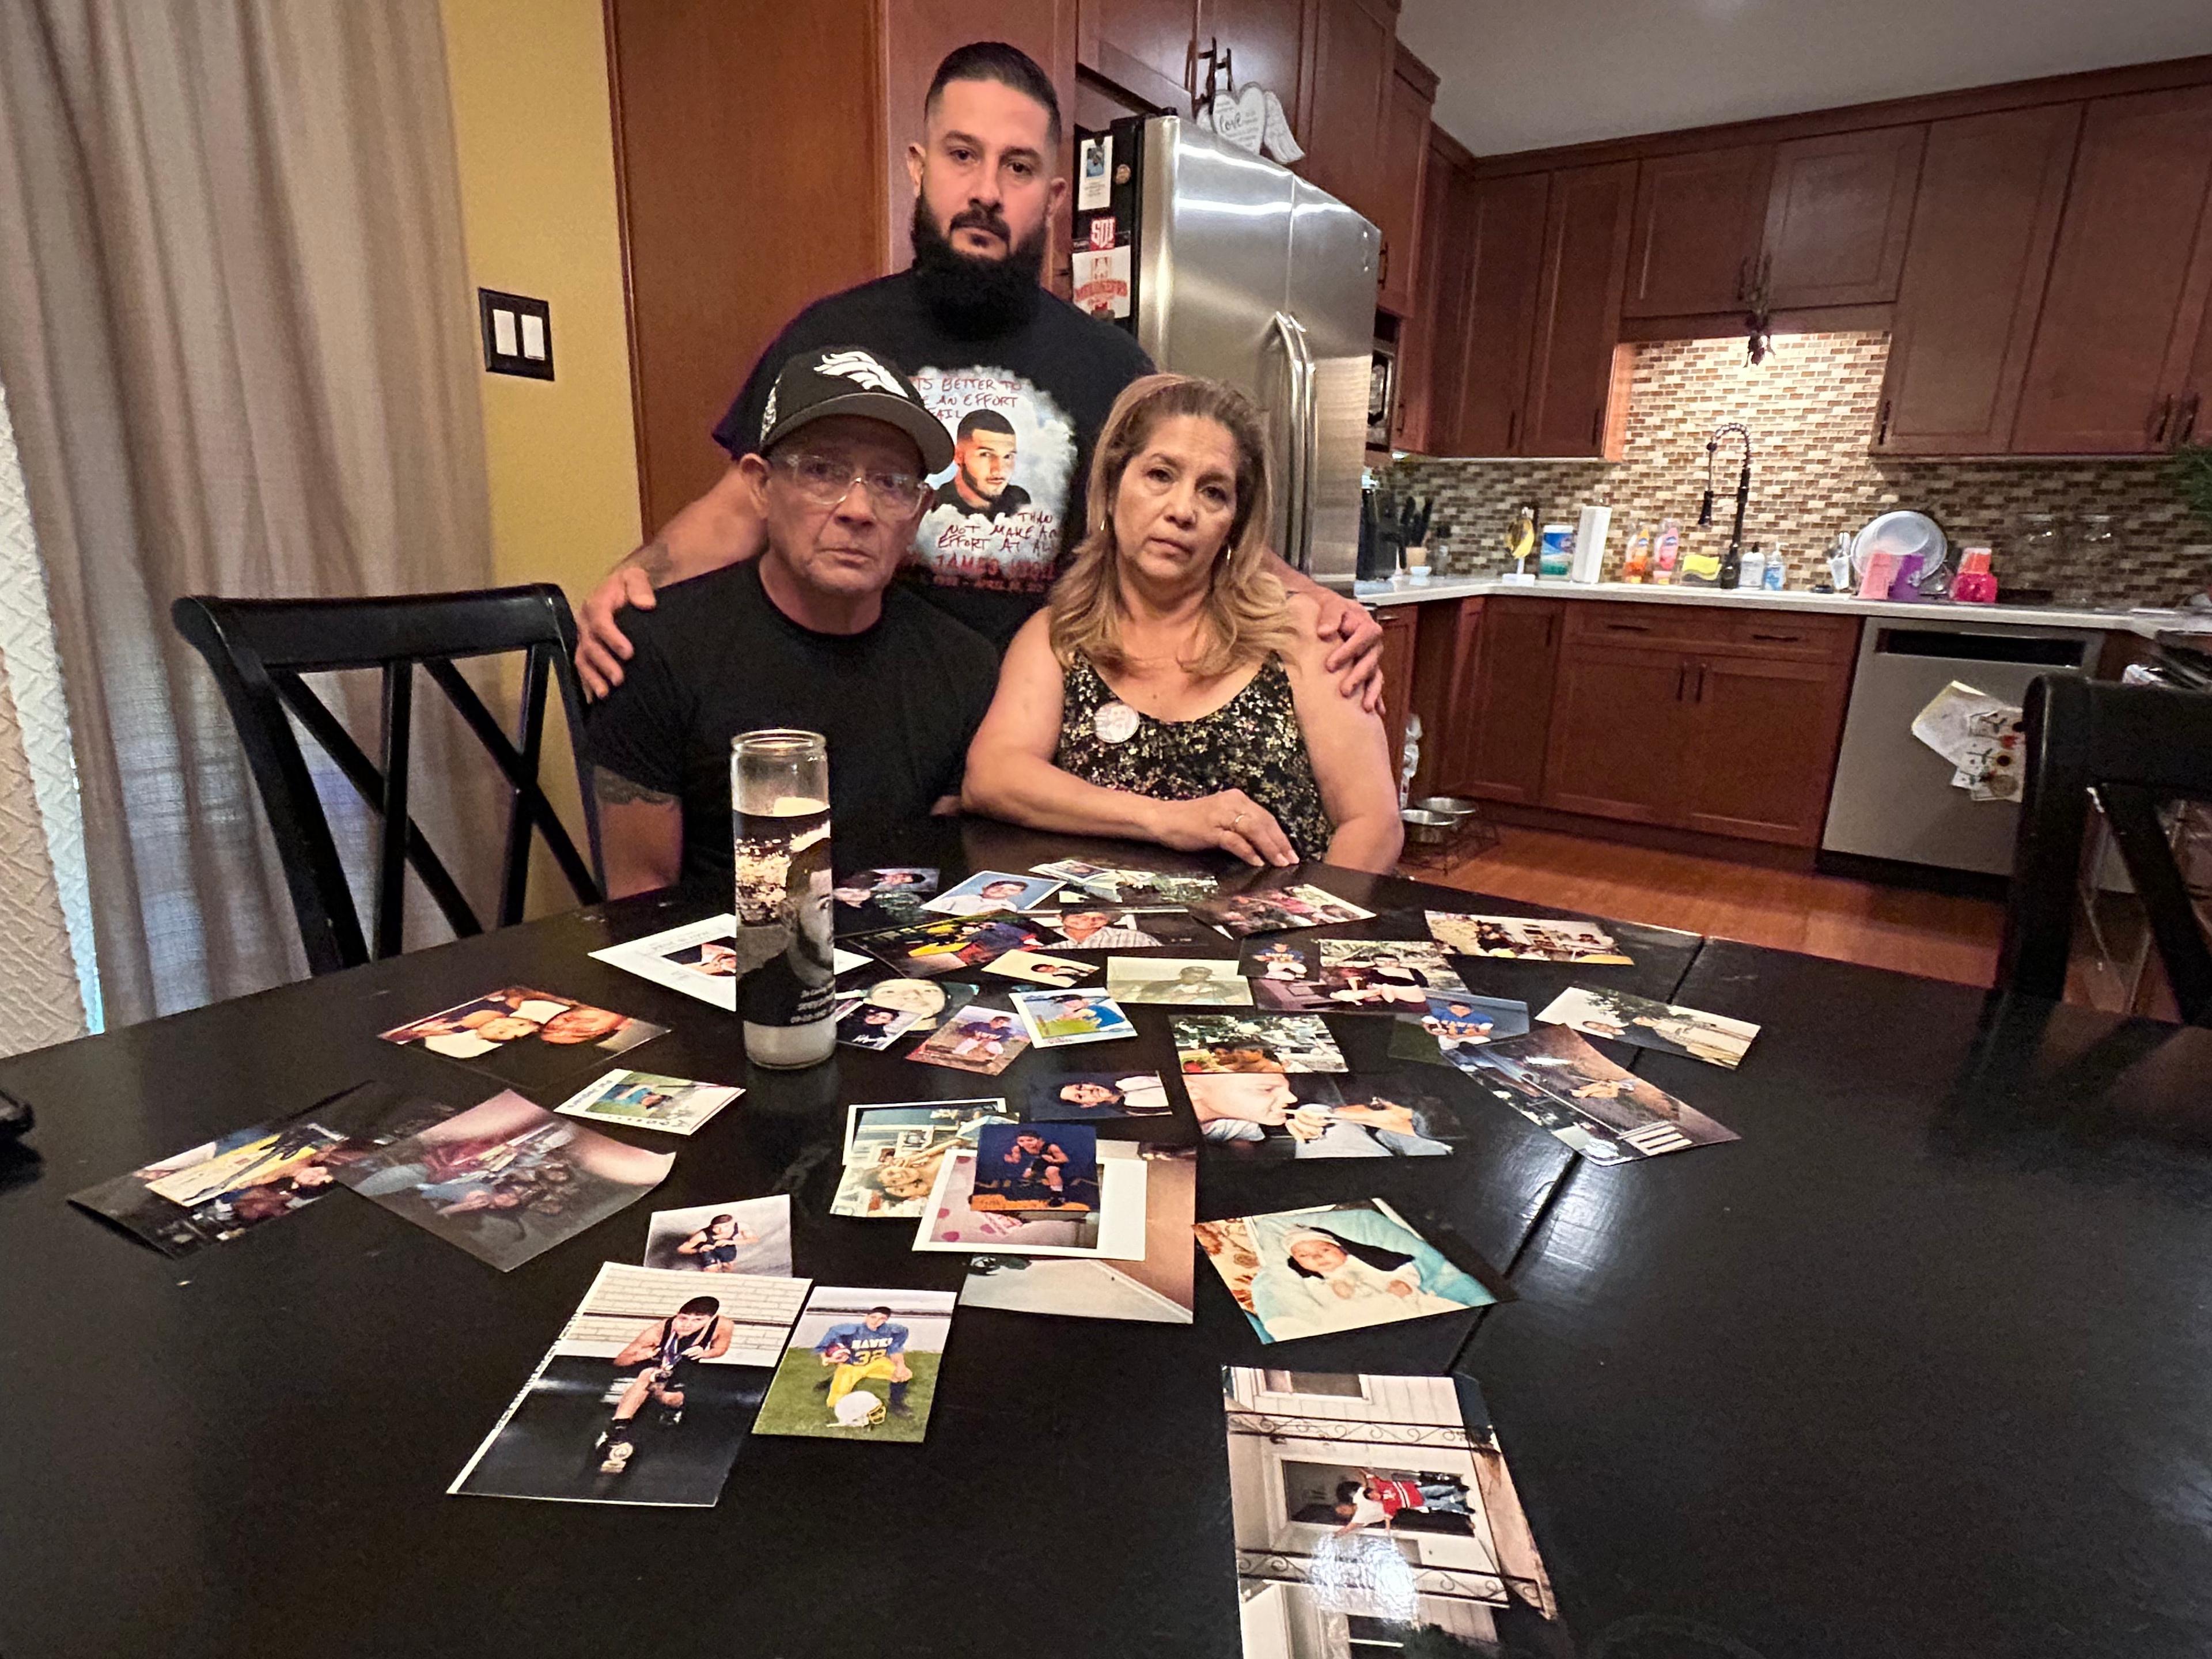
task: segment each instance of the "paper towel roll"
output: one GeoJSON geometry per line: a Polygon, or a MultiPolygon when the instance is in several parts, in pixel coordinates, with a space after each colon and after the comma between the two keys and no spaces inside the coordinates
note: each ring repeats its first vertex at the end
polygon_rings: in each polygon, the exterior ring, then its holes
{"type": "Polygon", "coordinates": [[[1575,582],[1591,584],[1599,581],[1612,508],[1608,506],[1584,506],[1581,510],[1570,575],[1575,582]]]}

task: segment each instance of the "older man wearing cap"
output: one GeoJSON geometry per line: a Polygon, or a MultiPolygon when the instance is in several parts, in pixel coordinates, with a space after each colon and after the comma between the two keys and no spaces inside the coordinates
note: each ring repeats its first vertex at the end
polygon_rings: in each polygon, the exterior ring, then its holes
{"type": "Polygon", "coordinates": [[[596,707],[587,733],[610,892],[617,896],[681,881],[729,883],[732,873],[729,769],[730,738],[744,731],[785,726],[823,732],[828,739],[833,815],[839,842],[862,862],[915,817],[956,809],[962,758],[995,689],[997,653],[981,636],[893,582],[930,495],[924,478],[951,464],[951,439],[902,373],[864,348],[832,346],[799,352],[781,369],[764,407],[757,448],[737,463],[767,534],[762,556],[671,586],[631,627],[635,652],[623,684],[596,707]]]}

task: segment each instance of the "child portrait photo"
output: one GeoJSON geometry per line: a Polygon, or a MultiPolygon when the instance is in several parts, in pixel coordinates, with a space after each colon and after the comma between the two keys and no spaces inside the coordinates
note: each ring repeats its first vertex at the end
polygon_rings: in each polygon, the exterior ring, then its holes
{"type": "Polygon", "coordinates": [[[754,1433],[913,1443],[924,1439],[957,1297],[953,1291],[817,1286],[795,1324],[754,1424],[754,1433]]]}
{"type": "Polygon", "coordinates": [[[558,1113],[688,1136],[702,1127],[744,1091],[739,1089],[617,1068],[599,1078],[556,1108],[558,1113]]]}
{"type": "Polygon", "coordinates": [[[1095,1129],[1087,1126],[1024,1124],[981,1126],[977,1135],[975,1174],[969,1202],[971,1208],[981,1212],[1038,1211],[1079,1212],[1097,1208],[1099,1193],[1095,1129]]]}
{"type": "Polygon", "coordinates": [[[1012,992],[1011,999],[1031,1042],[1041,1048],[1110,1041],[1134,1036],[1135,1028],[1112,995],[1104,990],[1012,992]]]}
{"type": "Polygon", "coordinates": [[[722,1275],[743,1274],[787,1277],[791,1272],[790,1197],[779,1194],[765,1197],[658,1212],[651,1215],[644,1266],[659,1270],[722,1275]]]}

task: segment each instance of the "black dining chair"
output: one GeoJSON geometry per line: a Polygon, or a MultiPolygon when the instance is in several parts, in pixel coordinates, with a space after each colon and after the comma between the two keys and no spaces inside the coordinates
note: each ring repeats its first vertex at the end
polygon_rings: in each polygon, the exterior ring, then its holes
{"type": "Polygon", "coordinates": [[[2162,802],[2212,800],[2212,694],[2045,674],[2031,683],[2024,704],[2024,793],[1996,979],[1996,988],[2059,1000],[2064,993],[2083,850],[2094,793],[2136,890],[2182,1018],[2192,1024],[2212,1024],[2212,951],[2158,813],[2162,802]]]}
{"type": "Polygon", "coordinates": [[[483,924],[410,814],[408,775],[412,731],[414,672],[419,665],[443,692],[500,771],[510,792],[496,927],[522,920],[535,830],[582,904],[601,899],[599,829],[584,758],[573,752],[592,860],[588,868],[539,786],[548,681],[558,687],[574,749],[585,714],[573,660],[577,633],[562,590],[540,584],[477,592],[342,599],[246,600],[188,595],[172,605],[172,622],[213,670],[249,760],[278,850],[312,973],[324,974],[372,960],[331,829],[291,722],[304,727],[380,819],[374,892],[374,959],[401,952],[405,872],[411,867],[457,935],[481,934],[483,924]],[[302,676],[361,668],[382,670],[380,764],[371,760],[302,676]],[[512,741],[454,665],[459,659],[524,652],[519,737],[512,741]]]}

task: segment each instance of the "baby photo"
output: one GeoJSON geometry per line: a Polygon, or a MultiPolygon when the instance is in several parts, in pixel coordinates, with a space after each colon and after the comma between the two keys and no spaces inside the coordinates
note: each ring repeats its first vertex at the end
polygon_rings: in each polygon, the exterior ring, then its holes
{"type": "Polygon", "coordinates": [[[1202,1075],[1185,1079],[1202,1137],[1207,1143],[1230,1147],[1246,1156],[1271,1159],[1445,1156],[1462,1131],[1438,1085],[1464,1084],[1445,1071],[1432,1083],[1419,1077],[1336,1078],[1267,1073],[1202,1075]]]}
{"type": "Polygon", "coordinates": [[[1212,1073],[1344,1073],[1347,1068],[1341,1052],[1322,1020],[1310,1017],[1216,1015],[1178,1017],[1170,1021],[1181,1069],[1185,1074],[1212,1073]]]}
{"type": "Polygon", "coordinates": [[[1426,911],[1431,933],[1445,951],[1462,956],[1595,964],[1632,965],[1632,958],[1620,951],[1613,939],[1595,923],[1570,920],[1471,915],[1426,911]]]}
{"type": "Polygon", "coordinates": [[[1115,1040],[1134,1036],[1135,1027],[1108,992],[1095,989],[1062,992],[1015,992],[1011,998],[1030,1041],[1041,1048],[1115,1040]]]}
{"type": "Polygon", "coordinates": [[[721,1275],[788,1276],[791,1270],[790,1198],[779,1193],[771,1196],[653,1212],[650,1218],[644,1266],[653,1269],[721,1275]]]}
{"type": "Polygon", "coordinates": [[[1190,905],[1192,914],[1238,938],[1258,933],[1322,926],[1370,919],[1374,914],[1312,885],[1297,885],[1209,899],[1190,905]]]}
{"type": "Polygon", "coordinates": [[[597,1071],[607,1060],[665,1032],[666,1028],[568,999],[524,988],[507,988],[379,1034],[383,1041],[439,1054],[519,1088],[537,1089],[557,1084],[572,1088],[578,1075],[597,1071]]]}
{"type": "Polygon", "coordinates": [[[555,1109],[559,1113],[687,1136],[696,1132],[744,1091],[740,1089],[701,1083],[617,1068],[603,1075],[555,1109]]]}
{"type": "Polygon", "coordinates": [[[949,1018],[905,1057],[910,1060],[986,1075],[995,1075],[1006,1069],[1030,1044],[1014,1012],[972,1006],[949,1018]]]}
{"type": "Polygon", "coordinates": [[[1030,1121],[1086,1121],[1104,1119],[1167,1115],[1170,1111],[1163,1079],[1158,1073],[1146,1071],[1071,1073],[1033,1079],[1029,1085],[1025,1116],[1030,1121]]]}
{"type": "Polygon", "coordinates": [[[1370,1200],[1194,1224],[1198,1241],[1262,1341],[1268,1343],[1473,1310],[1497,1300],[1491,1290],[1443,1256],[1382,1200],[1370,1200]]]}
{"type": "Polygon", "coordinates": [[[1237,972],[1237,964],[1226,959],[1115,957],[1108,961],[1108,988],[1123,1001],[1189,1006],[1252,1006],[1254,1000],[1250,984],[1237,972]]]}
{"type": "Polygon", "coordinates": [[[1595,1163],[1613,1164],[1736,1139],[1736,1134],[1661,1089],[1617,1066],[1565,1026],[1540,1024],[1522,1036],[1455,1050],[1449,1056],[1492,1096],[1595,1163]]]}
{"type": "Polygon", "coordinates": [[[1587,1036],[1610,1039],[1731,1069],[1737,1067],[1759,1029],[1756,1024],[1616,991],[1576,987],[1563,993],[1536,1016],[1539,1020],[1565,1026],[1587,1036]]]}
{"type": "Polygon", "coordinates": [[[1022,919],[995,915],[986,918],[948,918],[889,929],[852,940],[899,975],[908,977],[933,978],[979,969],[1008,951],[1039,945],[1042,937],[1022,919]]]}
{"type": "Polygon", "coordinates": [[[1097,973],[1097,965],[1073,959],[1037,953],[1024,949],[1014,949],[1000,955],[985,965],[983,971],[1032,982],[1060,987],[1071,986],[1097,973]]]}
{"type": "Polygon", "coordinates": [[[1151,949],[1194,945],[1221,945],[1223,935],[1179,908],[1125,909],[1103,906],[1098,908],[1032,911],[1026,919],[1048,935],[1043,943],[1052,949],[1118,950],[1151,949]]]}
{"type": "Polygon", "coordinates": [[[981,1212],[1037,1211],[1078,1212],[1097,1208],[1099,1199],[1095,1128],[1081,1125],[984,1125],[978,1130],[975,1178],[969,1206],[981,1212]]]}
{"type": "Polygon", "coordinates": [[[986,871],[978,872],[952,888],[926,902],[921,908],[951,916],[974,916],[997,912],[1026,910],[1041,906],[1062,884],[1055,878],[986,871]]]}

